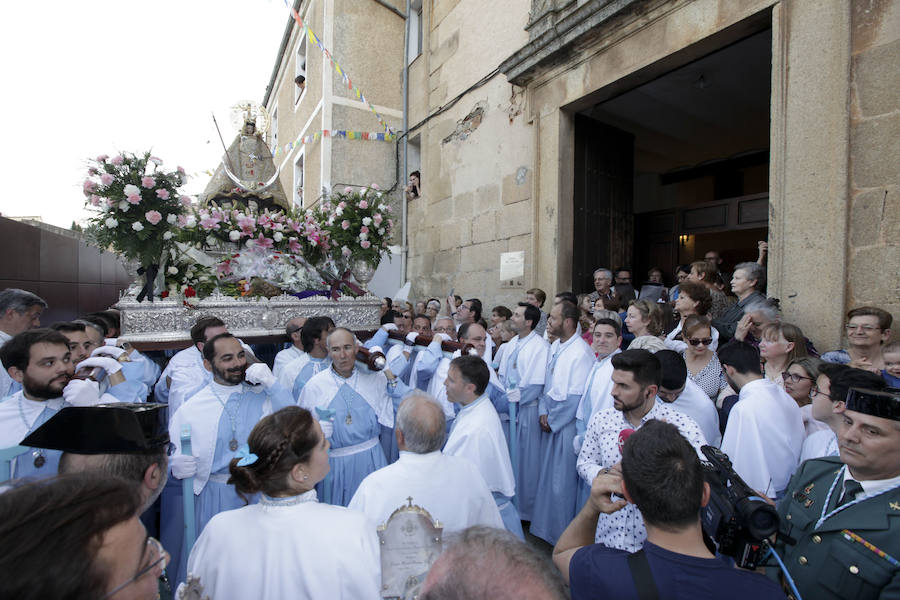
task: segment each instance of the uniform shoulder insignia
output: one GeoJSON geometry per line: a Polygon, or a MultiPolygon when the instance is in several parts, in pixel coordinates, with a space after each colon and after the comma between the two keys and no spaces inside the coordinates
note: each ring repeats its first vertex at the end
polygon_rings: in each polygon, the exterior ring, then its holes
{"type": "Polygon", "coordinates": [[[814,483],[810,483],[807,487],[804,488],[804,492],[805,494],[809,494],[814,487],[815,484],[814,483]]]}
{"type": "Polygon", "coordinates": [[[894,510],[900,511],[900,503],[896,502],[890,502],[889,505],[890,508],[894,510]]]}

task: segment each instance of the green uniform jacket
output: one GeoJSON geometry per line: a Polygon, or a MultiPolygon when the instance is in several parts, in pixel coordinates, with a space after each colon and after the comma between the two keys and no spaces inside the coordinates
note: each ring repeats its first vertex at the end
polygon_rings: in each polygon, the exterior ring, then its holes
{"type": "MultiPolygon", "coordinates": [[[[776,547],[804,600],[843,599],[900,599],[900,569],[891,559],[900,560],[900,488],[869,498],[830,517],[818,529],[815,524],[821,516],[826,497],[842,466],[837,456],[805,461],[793,476],[778,508],[783,530],[796,540],[796,545],[788,545],[780,540],[776,547]],[[889,557],[880,556],[879,552],[886,553],[889,557]]],[[[830,499],[826,514],[835,508],[842,492],[842,477],[830,499]]],[[[781,580],[780,569],[776,566],[767,568],[767,573],[772,579],[781,580]]]]}

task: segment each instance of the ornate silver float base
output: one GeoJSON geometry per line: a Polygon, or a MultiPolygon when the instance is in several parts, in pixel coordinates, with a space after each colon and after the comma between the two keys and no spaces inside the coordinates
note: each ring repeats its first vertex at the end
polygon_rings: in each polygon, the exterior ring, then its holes
{"type": "Polygon", "coordinates": [[[269,299],[264,298],[240,299],[218,294],[214,294],[202,300],[193,308],[184,307],[182,298],[137,302],[133,294],[128,294],[120,299],[116,306],[121,312],[121,340],[132,342],[161,342],[190,340],[190,328],[200,317],[215,316],[223,320],[234,335],[247,337],[284,335],[286,321],[295,317],[327,316],[332,318],[337,325],[353,330],[377,329],[379,325],[381,299],[369,294],[357,298],[341,297],[336,302],[320,295],[303,299],[285,295],[269,299]]]}

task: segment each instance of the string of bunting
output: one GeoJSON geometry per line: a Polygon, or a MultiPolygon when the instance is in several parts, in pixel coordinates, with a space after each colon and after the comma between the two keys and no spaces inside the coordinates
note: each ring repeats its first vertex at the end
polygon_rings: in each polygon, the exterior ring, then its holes
{"type": "Polygon", "coordinates": [[[384,133],[338,130],[331,131],[327,130],[314,133],[282,146],[276,147],[273,151],[273,156],[277,156],[282,152],[288,152],[298,144],[306,144],[324,137],[343,137],[349,139],[355,139],[385,141],[392,141],[396,136],[394,131],[366,98],[360,89],[353,85],[352,81],[347,73],[334,58],[329,50],[324,46],[319,38],[304,22],[297,11],[285,0],[285,4],[290,10],[293,18],[304,32],[309,42],[316,45],[329,61],[332,67],[341,77],[344,84],[353,92],[357,99],[365,103],[376,117],[384,129],[384,133]]]}

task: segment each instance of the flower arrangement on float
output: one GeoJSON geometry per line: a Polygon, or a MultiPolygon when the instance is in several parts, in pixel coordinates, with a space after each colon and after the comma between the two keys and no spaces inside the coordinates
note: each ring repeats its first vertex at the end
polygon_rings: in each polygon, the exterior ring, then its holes
{"type": "Polygon", "coordinates": [[[177,225],[190,201],[189,197],[180,194],[179,189],[186,180],[185,170],[179,167],[174,171],[167,171],[162,168],[163,161],[147,152],[140,155],[124,152],[115,156],[101,155],[91,162],[83,187],[87,205],[93,213],[88,220],[87,235],[99,248],[111,250],[128,260],[137,261],[141,267],[137,272],[146,278],[138,299],[153,298],[153,286],[159,270],[159,266],[179,230],[177,225]]]}

